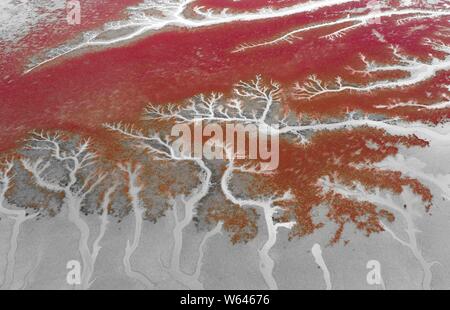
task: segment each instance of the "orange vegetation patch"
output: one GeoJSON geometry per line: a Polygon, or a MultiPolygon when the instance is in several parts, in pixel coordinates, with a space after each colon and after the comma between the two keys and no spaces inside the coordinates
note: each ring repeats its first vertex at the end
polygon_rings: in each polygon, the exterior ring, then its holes
{"type": "Polygon", "coordinates": [[[428,209],[431,205],[432,197],[430,190],[416,180],[402,176],[401,172],[380,170],[371,166],[390,156],[397,154],[400,146],[405,147],[427,147],[427,142],[414,136],[407,137],[391,135],[380,129],[364,128],[348,130],[325,131],[315,134],[307,145],[294,144],[287,141],[282,141],[280,155],[280,166],[275,174],[263,177],[259,187],[255,191],[283,193],[290,189],[295,197],[293,201],[281,204],[284,212],[280,220],[288,222],[294,219],[297,224],[290,233],[290,238],[305,236],[324,226],[321,222],[316,223],[313,214],[315,209],[320,206],[327,205],[329,209],[327,217],[338,225],[338,230],[330,243],[335,243],[340,240],[345,224],[352,223],[367,235],[383,230],[380,224],[380,219],[385,218],[390,221],[394,220],[394,215],[389,211],[381,209],[373,203],[355,200],[334,192],[332,188],[326,189],[321,183],[322,178],[329,178],[331,183],[339,183],[351,189],[357,184],[361,184],[369,192],[377,189],[389,191],[395,194],[400,194],[404,187],[409,187],[421,198],[428,209]]]}
{"type": "Polygon", "coordinates": [[[271,7],[276,8],[286,7],[301,3],[307,2],[307,0],[243,0],[239,1],[231,0],[198,0],[193,4],[196,6],[205,6],[206,8],[219,9],[229,9],[239,11],[248,11],[255,10],[267,7],[271,7]]]}
{"type": "Polygon", "coordinates": [[[230,239],[233,244],[241,243],[245,243],[255,238],[258,232],[257,222],[258,216],[256,210],[253,208],[247,208],[245,209],[239,206],[225,200],[218,200],[208,207],[206,220],[213,223],[224,222],[223,227],[230,235],[230,239]]]}

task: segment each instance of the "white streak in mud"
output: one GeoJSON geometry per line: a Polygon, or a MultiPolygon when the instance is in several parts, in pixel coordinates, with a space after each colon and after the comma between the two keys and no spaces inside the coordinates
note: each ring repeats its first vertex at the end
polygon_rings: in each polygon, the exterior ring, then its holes
{"type": "Polygon", "coordinates": [[[357,70],[347,67],[353,74],[361,74],[367,76],[375,73],[386,72],[403,72],[408,75],[406,77],[392,80],[382,80],[370,83],[366,85],[355,86],[350,84],[346,85],[342,78],[338,76],[333,83],[328,84],[319,79],[316,75],[312,75],[303,83],[297,83],[293,86],[296,98],[306,100],[312,100],[317,97],[328,94],[334,94],[348,91],[359,93],[369,93],[376,90],[385,89],[393,89],[413,86],[431,79],[440,71],[450,70],[450,46],[428,40],[425,40],[425,44],[432,46],[438,52],[446,53],[447,57],[443,59],[433,57],[430,62],[423,62],[415,58],[402,55],[396,46],[391,46],[391,48],[396,64],[377,64],[366,59],[364,55],[361,55],[361,59],[365,66],[365,70],[357,70]]]}
{"type": "Polygon", "coordinates": [[[16,259],[16,253],[18,245],[18,237],[20,233],[20,226],[26,221],[35,218],[38,214],[27,215],[26,210],[20,210],[7,208],[7,201],[6,194],[11,186],[12,176],[11,176],[14,163],[12,162],[6,162],[4,170],[0,171],[0,213],[14,222],[10,238],[10,244],[8,252],[4,280],[1,286],[1,289],[10,289],[14,283],[14,275],[16,259]]]}
{"type": "Polygon", "coordinates": [[[272,40],[256,43],[246,43],[239,46],[233,51],[234,53],[241,52],[251,49],[279,44],[280,43],[287,43],[292,44],[295,40],[302,39],[296,35],[310,31],[350,23],[354,23],[353,25],[347,26],[340,29],[323,37],[330,40],[334,40],[342,36],[347,32],[353,29],[370,25],[369,22],[372,20],[387,17],[416,14],[415,19],[424,19],[445,16],[450,16],[450,12],[444,11],[419,10],[417,9],[403,9],[401,10],[394,10],[375,12],[371,12],[365,15],[357,16],[350,16],[334,21],[311,25],[291,31],[272,40]]]}
{"type": "Polygon", "coordinates": [[[334,130],[350,128],[357,128],[366,126],[373,128],[382,129],[391,134],[396,135],[417,135],[418,137],[429,141],[446,145],[450,144],[450,131],[445,128],[437,128],[419,122],[411,123],[406,123],[397,118],[382,120],[373,120],[367,117],[355,118],[351,114],[349,119],[340,122],[332,123],[319,123],[311,125],[295,126],[290,126],[280,129],[280,133],[298,132],[311,130],[313,131],[334,130]]]}
{"type": "Polygon", "coordinates": [[[273,214],[274,212],[269,204],[266,204],[263,208],[264,212],[264,216],[268,232],[268,239],[261,249],[259,250],[260,262],[259,267],[261,272],[268,287],[273,290],[278,288],[277,283],[273,275],[273,271],[275,264],[269,253],[275,244],[276,243],[277,231],[274,225],[273,220],[273,214]]]}
{"type": "Polygon", "coordinates": [[[148,289],[154,288],[154,284],[143,274],[133,270],[130,260],[137,249],[139,245],[142,233],[143,217],[145,211],[142,206],[142,202],[139,196],[142,190],[143,189],[138,180],[141,167],[137,166],[133,168],[131,164],[121,165],[119,168],[127,174],[128,182],[128,194],[131,200],[132,209],[134,214],[135,224],[133,239],[131,243],[128,239],[123,260],[125,271],[128,276],[138,281],[148,289]]]}
{"type": "Polygon", "coordinates": [[[315,244],[312,248],[311,252],[314,257],[316,263],[321,269],[323,273],[324,280],[326,284],[326,289],[331,291],[332,287],[331,278],[330,273],[323,258],[321,246],[319,244],[315,244]]]}
{"type": "Polygon", "coordinates": [[[100,229],[99,233],[93,244],[92,256],[92,260],[95,262],[101,249],[102,248],[100,244],[106,232],[109,222],[108,218],[109,212],[109,208],[111,201],[112,196],[115,192],[118,186],[117,182],[111,187],[105,193],[100,207],[102,212],[100,218],[101,222],[100,229]]]}
{"type": "Polygon", "coordinates": [[[402,103],[395,103],[387,105],[378,105],[374,107],[376,108],[389,110],[401,108],[417,108],[418,111],[429,110],[439,110],[446,109],[450,108],[450,99],[446,95],[445,97],[446,101],[430,104],[420,104],[415,101],[411,101],[402,103]]]}
{"type": "MultiPolygon", "coordinates": [[[[183,213],[183,219],[180,220],[177,208],[177,202],[175,202],[173,211],[175,222],[175,226],[173,230],[174,243],[171,256],[170,267],[166,270],[179,282],[190,289],[196,290],[200,290],[204,289],[203,284],[199,281],[200,269],[196,269],[195,274],[189,275],[181,270],[181,254],[183,246],[183,231],[192,221],[196,213],[196,208],[199,202],[209,193],[211,185],[211,179],[212,173],[210,169],[205,165],[204,161],[197,159],[191,159],[201,168],[200,177],[200,187],[189,197],[180,197],[180,205],[184,208],[183,213]]],[[[202,248],[204,244],[202,243],[199,256],[200,262],[198,262],[197,266],[201,265],[201,261],[203,256],[202,248]]]]}
{"type": "Polygon", "coordinates": [[[90,234],[90,230],[88,224],[82,219],[80,214],[81,202],[79,198],[71,195],[65,197],[65,204],[69,210],[68,220],[76,226],[79,231],[80,235],[78,248],[80,255],[82,259],[82,274],[81,278],[82,280],[81,289],[88,289],[92,284],[91,280],[94,270],[94,262],[88,245],[90,234]]]}
{"type": "MultiPolygon", "coordinates": [[[[261,249],[259,250],[260,262],[260,270],[263,276],[268,287],[273,290],[278,288],[278,286],[273,275],[273,270],[275,266],[275,261],[270,257],[270,252],[275,245],[277,240],[278,229],[282,228],[291,229],[294,225],[294,223],[274,223],[273,216],[280,210],[272,206],[275,200],[264,203],[258,206],[263,209],[263,212],[268,234],[268,238],[261,249]]],[[[287,199],[287,196],[284,197],[287,199]]]]}
{"type": "Polygon", "coordinates": [[[193,278],[198,280],[199,279],[203,263],[204,254],[206,245],[209,240],[210,239],[214,236],[222,233],[223,223],[219,222],[214,229],[206,233],[200,245],[199,250],[199,255],[197,259],[197,262],[194,274],[193,273],[193,278]]]}
{"type": "Polygon", "coordinates": [[[167,4],[157,2],[148,4],[151,6],[136,7],[131,10],[136,12],[132,21],[126,22],[111,23],[105,27],[105,30],[97,32],[90,36],[87,41],[81,43],[74,46],[70,46],[60,47],[61,52],[55,52],[56,56],[53,56],[32,66],[24,72],[26,74],[43,65],[63,56],[83,48],[94,46],[105,46],[112,45],[130,40],[142,35],[150,31],[157,31],[172,26],[187,28],[198,28],[225,24],[242,21],[252,21],[277,18],[308,12],[314,11],[319,9],[351,2],[356,2],[359,0],[326,0],[312,1],[285,8],[275,9],[262,9],[254,12],[236,13],[232,13],[227,11],[217,14],[211,11],[205,11],[200,7],[193,8],[199,19],[190,19],[184,15],[189,5],[195,0],[181,0],[179,1],[171,1],[167,4]],[[131,33],[109,40],[97,40],[96,38],[108,31],[115,30],[130,29],[136,27],[138,28],[131,33]],[[147,16],[139,11],[152,9],[160,12],[163,17],[147,16]]]}

